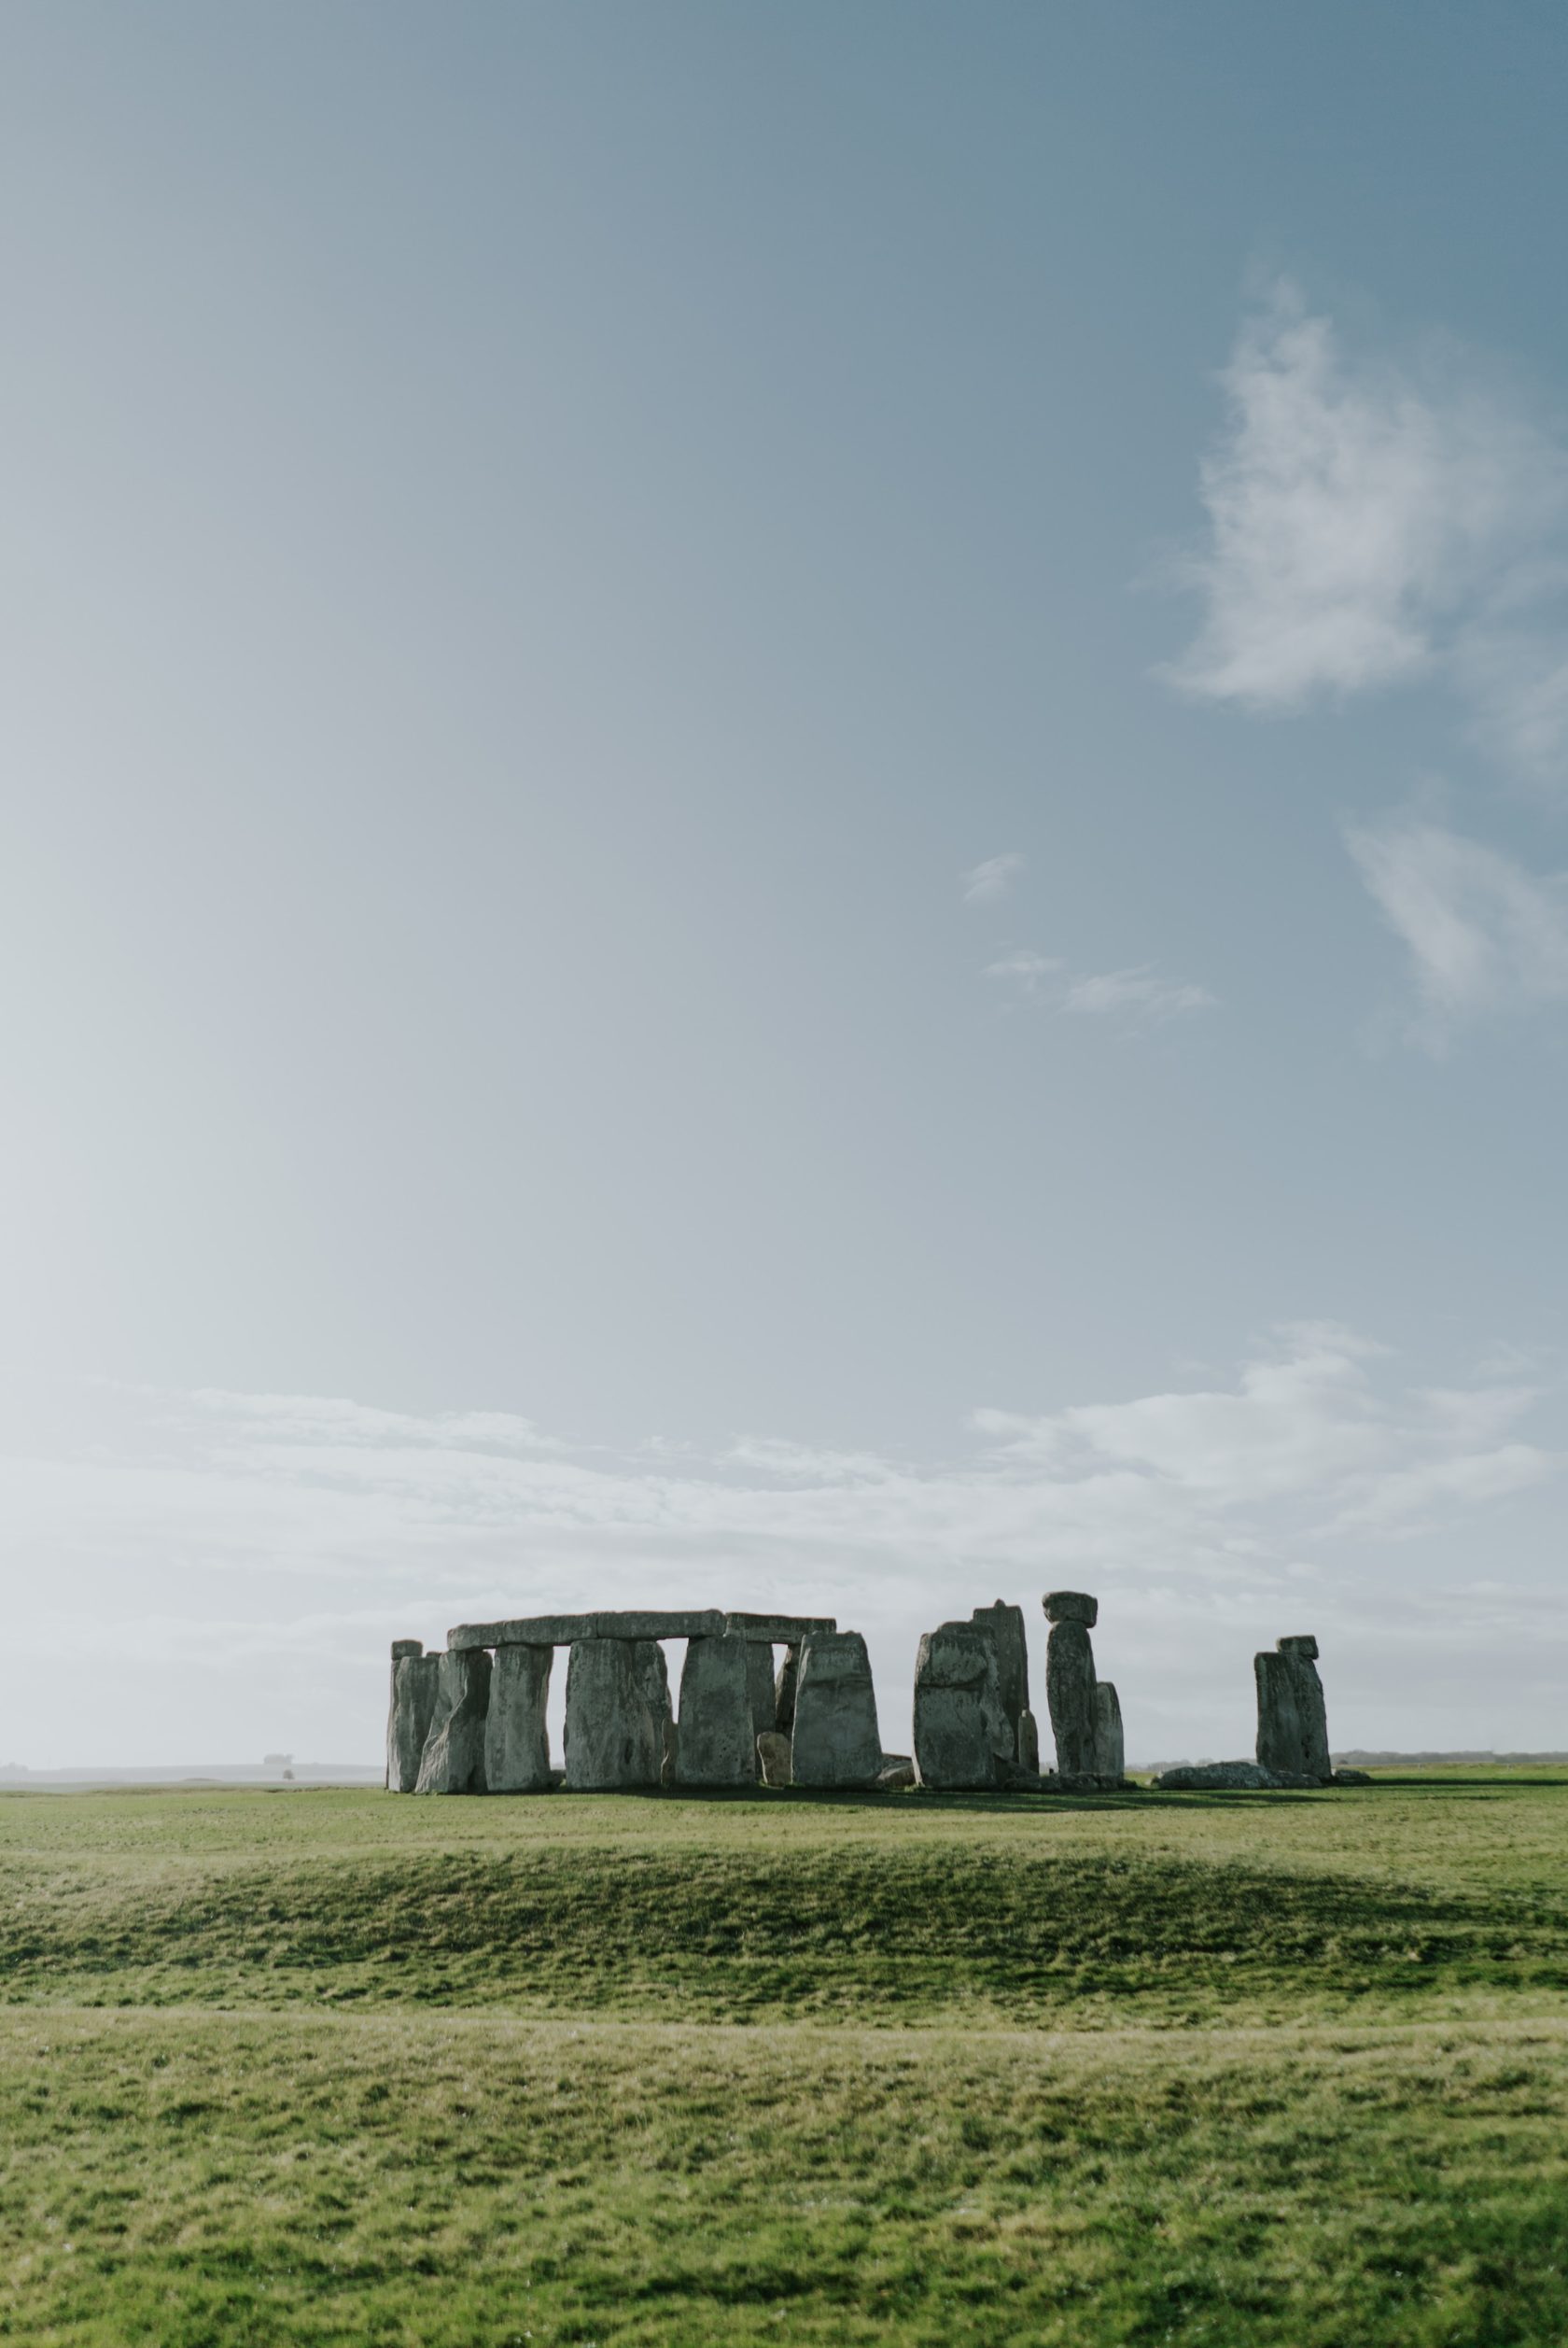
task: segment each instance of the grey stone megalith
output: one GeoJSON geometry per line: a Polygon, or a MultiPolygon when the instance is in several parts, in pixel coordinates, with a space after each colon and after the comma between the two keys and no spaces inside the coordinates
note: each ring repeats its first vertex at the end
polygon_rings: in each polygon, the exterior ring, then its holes
{"type": "Polygon", "coordinates": [[[1113,1683],[1097,1680],[1095,1690],[1096,1711],[1095,1772],[1102,1786],[1113,1789],[1121,1786],[1124,1779],[1125,1758],[1123,1728],[1119,1699],[1113,1683]]]}
{"type": "Polygon", "coordinates": [[[566,1693],[565,1745],[566,1784],[569,1791],[600,1792],[656,1786],[660,1781],[664,1751],[664,1726],[668,1717],[667,1680],[662,1654],[655,1642],[619,1638],[588,1638],[574,1642],[570,1649],[566,1693]],[[651,1645],[657,1670],[643,1650],[651,1645]]]}
{"type": "Polygon", "coordinates": [[[1038,1743],[1032,1763],[1027,1761],[1025,1718],[1029,1712],[1027,1639],[1023,1609],[999,1599],[990,1606],[973,1609],[971,1619],[975,1625],[990,1630],[995,1642],[1001,1700],[1012,1733],[1012,1759],[1031,1769],[1038,1770],[1038,1743]]]}
{"type": "Polygon", "coordinates": [[[1323,1693],[1316,1666],[1317,1638],[1308,1634],[1280,1638],[1276,1651],[1260,1652],[1253,1658],[1258,1704],[1256,1758],[1260,1766],[1279,1774],[1328,1782],[1332,1778],[1323,1693]]]}
{"type": "Polygon", "coordinates": [[[405,1639],[393,1642],[391,1652],[391,1683],[386,1751],[386,1787],[395,1793],[412,1793],[416,1788],[420,1766],[437,1699],[440,1654],[426,1655],[420,1640],[405,1639]]]}
{"type": "Polygon", "coordinates": [[[1057,1775],[1064,1784],[1093,1782],[1097,1775],[1097,1743],[1096,1681],[1090,1632],[1098,1618],[1098,1600],[1082,1593],[1057,1592],[1045,1595],[1042,1606],[1052,1626],[1047,1642],[1046,1666],[1047,1702],[1056,1748],[1057,1775]]]}
{"type": "Polygon", "coordinates": [[[748,1638],[746,1644],[747,1679],[753,1738],[776,1728],[776,1692],[771,1643],[748,1638]]]}
{"type": "Polygon", "coordinates": [[[768,1787],[782,1787],[791,1784],[790,1737],[777,1730],[763,1731],[756,1740],[762,1782],[768,1787]]]}
{"type": "Polygon", "coordinates": [[[490,1655],[485,1650],[448,1651],[438,1656],[437,1703],[421,1761],[415,1790],[420,1794],[483,1793],[487,1789],[485,1770],[485,1729],[492,1668],[490,1655]]]}
{"type": "Polygon", "coordinates": [[[947,1623],[921,1637],[916,1667],[913,1720],[915,1776],[921,1786],[941,1790],[989,1790],[1007,1779],[1015,1757],[1015,1732],[1005,1709],[998,1664],[998,1640],[990,1623],[947,1623]]]}
{"type": "Polygon", "coordinates": [[[802,1641],[791,1738],[791,1778],[795,1786],[868,1786],[874,1784],[883,1765],[872,1674],[863,1637],[856,1632],[814,1635],[802,1641]]]}
{"type": "Polygon", "coordinates": [[[753,1724],[753,1693],[749,1666],[749,1643],[742,1635],[726,1635],[689,1639],[680,1680],[677,1778],[681,1785],[720,1787],[754,1783],[757,1776],[756,1731],[753,1724]]]}
{"type": "Polygon", "coordinates": [[[484,1745],[485,1777],[490,1793],[523,1793],[547,1790],[552,1784],[546,1715],[553,1653],[551,1646],[511,1644],[497,1648],[494,1657],[484,1745]]]}

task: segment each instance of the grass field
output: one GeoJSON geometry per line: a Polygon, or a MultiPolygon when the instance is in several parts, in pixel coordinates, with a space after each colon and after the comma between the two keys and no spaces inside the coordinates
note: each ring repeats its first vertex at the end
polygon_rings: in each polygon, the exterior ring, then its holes
{"type": "Polygon", "coordinates": [[[0,1796],[0,2339],[106,2348],[370,2342],[411,2348],[607,2343],[1280,2343],[1281,2348],[1481,2348],[1568,2342],[1568,1773],[1468,1770],[1315,1794],[826,1800],[793,1797],[427,1801],[300,1790],[0,1796]]]}

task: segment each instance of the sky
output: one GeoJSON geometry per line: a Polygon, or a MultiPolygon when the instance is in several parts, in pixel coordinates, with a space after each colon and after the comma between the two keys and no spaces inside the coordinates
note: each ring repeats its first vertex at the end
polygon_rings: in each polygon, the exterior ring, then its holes
{"type": "Polygon", "coordinates": [[[12,1662],[0,1762],[46,1766],[379,1758],[389,1640],[497,1614],[635,1603],[826,1611],[869,1637],[888,1749],[904,1750],[918,1635],[1000,1596],[1024,1604],[1042,1711],[1045,1589],[1088,1588],[1134,1762],[1250,1753],[1254,1650],[1315,1631],[1336,1748],[1568,1748],[1563,1172],[1568,1148],[1568,315],[1555,294],[1568,18],[1549,0],[1028,5],[343,0],[264,9],[17,0],[0,15],[0,1597],[12,1662]]]}

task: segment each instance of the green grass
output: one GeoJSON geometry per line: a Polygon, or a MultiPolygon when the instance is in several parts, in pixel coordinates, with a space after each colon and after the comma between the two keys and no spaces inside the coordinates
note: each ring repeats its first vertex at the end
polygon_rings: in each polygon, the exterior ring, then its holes
{"type": "Polygon", "coordinates": [[[1092,1802],[749,1799],[401,1801],[354,1791],[0,1795],[0,2339],[108,2348],[369,2342],[419,2348],[560,2342],[726,2348],[735,2342],[1280,2343],[1281,2348],[1562,2348],[1568,2329],[1568,1772],[1468,1772],[1316,1795],[1109,1797],[1092,1802]]]}

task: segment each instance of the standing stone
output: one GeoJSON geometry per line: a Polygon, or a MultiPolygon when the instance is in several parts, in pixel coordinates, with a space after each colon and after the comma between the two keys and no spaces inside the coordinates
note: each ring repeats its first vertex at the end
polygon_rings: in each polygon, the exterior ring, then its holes
{"type": "Polygon", "coordinates": [[[440,1654],[425,1655],[421,1640],[395,1640],[391,1650],[391,1688],[387,1734],[386,1787],[395,1793],[412,1793],[416,1788],[420,1765],[437,1700],[440,1654]]]}
{"type": "Polygon", "coordinates": [[[414,1789],[420,1794],[483,1793],[487,1789],[485,1770],[485,1731],[492,1667],[489,1652],[479,1649],[446,1652],[439,1655],[436,1704],[414,1789]]]}
{"type": "Polygon", "coordinates": [[[1112,1683],[1097,1681],[1095,1689],[1096,1711],[1095,1773],[1103,1786],[1114,1790],[1123,1784],[1125,1759],[1122,1717],[1116,1690],[1112,1683]]]}
{"type": "Polygon", "coordinates": [[[552,1783],[546,1714],[553,1651],[552,1647],[511,1644],[496,1650],[485,1727],[484,1768],[490,1793],[525,1793],[547,1790],[552,1783]]]}
{"type": "Polygon", "coordinates": [[[1062,1781],[1091,1780],[1098,1775],[1096,1762],[1097,1714],[1095,1694],[1096,1683],[1090,1631],[1098,1617],[1098,1601],[1080,1593],[1059,1592],[1047,1595],[1042,1603],[1052,1626],[1047,1644],[1046,1666],[1047,1703],[1056,1747],[1057,1776],[1062,1781]]]}
{"type": "Polygon", "coordinates": [[[662,1653],[654,1642],[596,1638],[578,1641],[571,1647],[567,1670],[564,1738],[567,1785],[570,1791],[599,1792],[656,1786],[661,1781],[665,1723],[668,1717],[667,1683],[662,1653]],[[658,1662],[656,1670],[645,1651],[650,1646],[658,1662]],[[661,1679],[664,1682],[664,1703],[659,1705],[661,1679]]]}
{"type": "Polygon", "coordinates": [[[872,1675],[864,1638],[856,1632],[812,1636],[802,1642],[795,1692],[791,1751],[792,1783],[815,1786],[863,1786],[875,1783],[881,1767],[881,1748],[872,1675]]]}
{"type": "Polygon", "coordinates": [[[654,1638],[631,1640],[637,1680],[646,1704],[662,1738],[664,1723],[675,1717],[671,1699],[666,1661],[662,1647],[654,1638]]]}
{"type": "Polygon", "coordinates": [[[745,1641],[749,1696],[754,1737],[776,1728],[776,1694],[771,1644],[749,1637],[745,1641]]]}
{"type": "Polygon", "coordinates": [[[914,1765],[918,1783],[937,1790],[987,1790],[994,1788],[1015,1755],[1015,1735],[1001,1696],[995,1630],[989,1622],[953,1623],[923,1636],[918,1648],[914,1692],[914,1765]]]}
{"type": "Polygon", "coordinates": [[[768,1787],[785,1787],[791,1783],[790,1737],[779,1732],[771,1730],[761,1733],[757,1740],[757,1750],[763,1783],[768,1787]]]}
{"type": "Polygon", "coordinates": [[[1315,1638],[1306,1635],[1280,1638],[1275,1652],[1263,1652],[1253,1658],[1258,1701],[1257,1761],[1261,1766],[1277,1773],[1327,1782],[1332,1778],[1323,1693],[1316,1666],[1318,1649],[1315,1638]]]}
{"type": "Polygon", "coordinates": [[[730,1786],[756,1782],[757,1762],[749,1655],[749,1642],[737,1633],[688,1640],[679,1691],[678,1782],[690,1786],[730,1786]]]}
{"type": "Polygon", "coordinates": [[[1033,1710],[1027,1710],[1022,1714],[1019,1725],[1019,1767],[1026,1777],[1032,1778],[1040,1774],[1040,1748],[1038,1724],[1033,1710]]]}
{"type": "Polygon", "coordinates": [[[776,1683],[774,1726],[777,1732],[787,1736],[792,1734],[801,1647],[797,1644],[789,1644],[779,1667],[776,1683]]]}
{"type": "Polygon", "coordinates": [[[1027,1763],[1023,1748],[1022,1721],[1029,1708],[1027,1641],[1023,1609],[998,1599],[989,1607],[973,1610],[972,1620],[975,1625],[990,1629],[995,1641],[1001,1701],[1012,1731],[1012,1759],[1038,1771],[1038,1750],[1032,1764],[1027,1763]]]}

